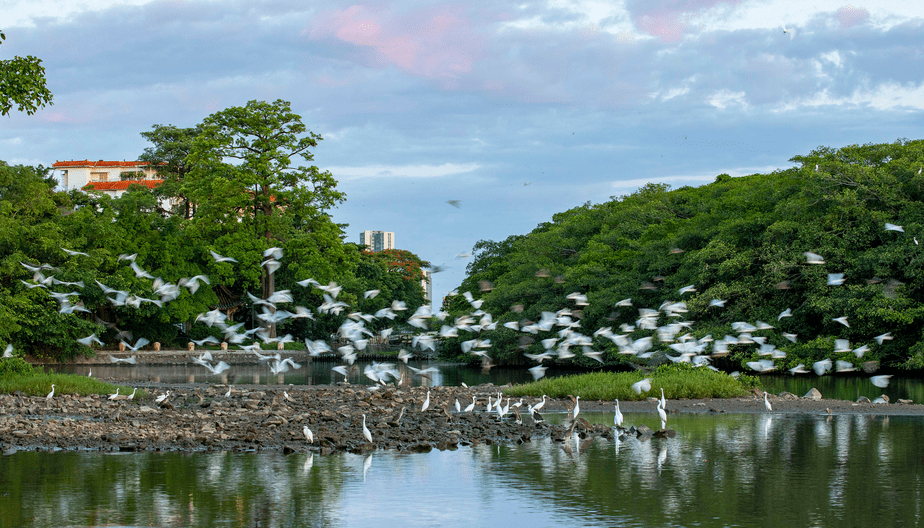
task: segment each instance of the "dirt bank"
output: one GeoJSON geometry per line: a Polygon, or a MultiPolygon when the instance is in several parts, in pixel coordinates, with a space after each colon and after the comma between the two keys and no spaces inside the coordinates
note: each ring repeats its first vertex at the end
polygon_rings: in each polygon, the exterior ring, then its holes
{"type": "MultiPolygon", "coordinates": [[[[327,454],[345,451],[361,453],[379,449],[418,452],[484,443],[523,443],[539,437],[565,438],[570,431],[529,414],[526,406],[539,400],[527,397],[520,408],[513,406],[520,398],[510,398],[510,413],[501,420],[496,412],[485,412],[488,395],[495,399],[503,388],[487,385],[472,387],[436,387],[429,390],[430,408],[420,411],[429,391],[422,387],[407,388],[347,386],[234,386],[227,397],[228,386],[196,384],[186,385],[136,384],[156,396],[170,390],[170,396],[160,406],[149,400],[110,400],[104,396],[57,395],[49,402],[43,398],[0,394],[0,447],[6,454],[18,450],[189,451],[311,451],[327,454]],[[455,400],[464,408],[477,399],[475,412],[455,412],[455,400]],[[373,441],[366,441],[363,431],[363,414],[373,441]],[[309,444],[302,429],[307,426],[315,439],[309,444]]],[[[770,397],[774,413],[924,415],[924,405],[858,403],[839,400],[813,400],[786,395],[770,397]]],[[[766,413],[762,393],[742,398],[706,400],[668,400],[668,413],[766,413]]],[[[607,424],[594,425],[579,419],[574,430],[582,435],[595,435],[612,438],[615,431],[607,424]]],[[[655,399],[637,402],[620,402],[623,412],[655,412],[655,399]]],[[[541,414],[569,412],[571,400],[548,400],[541,414]]],[[[612,402],[580,401],[581,411],[614,411],[612,402]]]]}

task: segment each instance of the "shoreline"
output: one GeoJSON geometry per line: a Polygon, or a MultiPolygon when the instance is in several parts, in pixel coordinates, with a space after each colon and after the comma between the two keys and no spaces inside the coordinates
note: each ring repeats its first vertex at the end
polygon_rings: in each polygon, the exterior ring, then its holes
{"type": "MultiPolygon", "coordinates": [[[[608,424],[593,424],[579,418],[571,429],[530,416],[526,408],[541,398],[524,398],[522,408],[514,407],[520,398],[509,398],[510,411],[501,421],[495,412],[485,412],[488,395],[494,399],[505,387],[488,384],[471,387],[373,387],[353,385],[291,386],[234,385],[228,398],[229,385],[140,383],[131,384],[157,396],[170,389],[170,397],[160,406],[148,400],[111,400],[106,396],[57,395],[49,402],[43,397],[0,394],[0,451],[7,455],[17,451],[86,451],[261,452],[368,453],[379,449],[401,452],[425,452],[481,444],[530,442],[532,438],[550,437],[560,441],[575,432],[582,436],[601,436],[610,440],[619,434],[635,435],[635,431],[618,431],[608,424]],[[456,398],[463,410],[475,397],[475,412],[455,412],[456,398]],[[373,442],[365,440],[362,427],[363,414],[373,442]],[[310,427],[315,441],[308,443],[302,428],[310,427]],[[429,392],[429,409],[420,412],[429,392]]],[[[924,405],[909,403],[876,404],[827,399],[814,400],[785,394],[769,398],[775,414],[846,414],[924,416],[924,405]]],[[[758,391],[741,398],[667,401],[668,414],[766,413],[762,392],[758,391]]],[[[622,412],[655,414],[655,397],[646,400],[619,402],[622,412]]],[[[572,405],[568,398],[548,400],[541,413],[567,413],[572,405]]],[[[613,413],[614,402],[580,401],[581,411],[613,413]]],[[[673,431],[652,432],[657,436],[672,436],[673,431]]],[[[641,440],[652,433],[645,430],[641,440]]],[[[125,380],[106,380],[121,384],[125,380]]]]}

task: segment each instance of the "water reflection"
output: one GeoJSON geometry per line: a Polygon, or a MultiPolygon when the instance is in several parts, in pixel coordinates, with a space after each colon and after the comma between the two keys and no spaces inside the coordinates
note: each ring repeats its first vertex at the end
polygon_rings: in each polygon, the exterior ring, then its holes
{"type": "MultiPolygon", "coordinates": [[[[813,526],[892,526],[921,524],[924,479],[924,447],[918,440],[924,422],[922,418],[851,415],[671,415],[677,438],[615,441],[574,436],[561,443],[546,438],[522,445],[481,445],[452,451],[411,454],[380,452],[370,455],[195,454],[147,453],[115,456],[95,453],[18,453],[0,458],[0,526],[95,526],[105,524],[168,526],[366,526],[384,523],[411,526],[470,526],[534,524],[538,526],[726,526],[730,525],[813,526]]],[[[628,413],[625,420],[632,425],[658,419],[649,413],[628,413]]],[[[587,413],[588,420],[610,424],[612,415],[587,413]]]]}

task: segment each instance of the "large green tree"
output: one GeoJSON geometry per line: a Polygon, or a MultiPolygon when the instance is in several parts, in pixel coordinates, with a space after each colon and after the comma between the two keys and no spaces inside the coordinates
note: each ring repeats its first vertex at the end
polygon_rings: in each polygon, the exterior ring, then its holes
{"type": "MultiPolygon", "coordinates": [[[[25,57],[16,56],[12,59],[0,60],[0,116],[8,115],[14,105],[19,111],[23,111],[32,116],[39,108],[52,104],[53,95],[46,86],[45,71],[40,59],[30,55],[25,57]]],[[[0,30],[0,45],[7,36],[0,30]]]]}
{"type": "MultiPolygon", "coordinates": [[[[276,276],[265,267],[253,266],[263,260],[263,251],[269,248],[286,246],[289,242],[313,232],[313,238],[324,237],[321,246],[335,247],[340,245],[339,234],[332,230],[328,210],[345,199],[345,195],[336,189],[336,181],[328,171],[320,171],[316,166],[298,164],[298,158],[308,163],[314,159],[310,149],[316,147],[321,136],[308,130],[297,113],[292,112],[290,103],[278,99],[274,102],[251,101],[242,107],[232,107],[211,115],[204,120],[186,159],[191,168],[179,191],[195,205],[196,213],[190,220],[199,235],[216,242],[216,246],[249,267],[246,277],[252,280],[258,274],[263,299],[269,298],[275,290],[276,276]]],[[[295,245],[311,247],[317,240],[295,245]]]]}

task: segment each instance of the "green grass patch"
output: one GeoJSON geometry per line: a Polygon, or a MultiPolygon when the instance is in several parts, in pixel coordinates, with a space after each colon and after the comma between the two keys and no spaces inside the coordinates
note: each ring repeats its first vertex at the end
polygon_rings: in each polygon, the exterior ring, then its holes
{"type": "MultiPolygon", "coordinates": [[[[47,373],[32,366],[27,362],[17,357],[0,359],[0,393],[12,393],[18,390],[28,396],[46,396],[51,390],[51,385],[55,384],[55,395],[72,394],[83,396],[94,394],[106,395],[115,393],[117,388],[121,388],[120,394],[130,395],[135,388],[129,386],[109,384],[90,377],[67,374],[47,373]]],[[[140,400],[151,398],[146,391],[138,390],[133,399],[140,400]]]]}
{"type": "Polygon", "coordinates": [[[538,381],[515,386],[505,390],[505,394],[513,396],[527,396],[540,397],[544,395],[554,398],[561,398],[570,395],[578,396],[586,400],[643,400],[649,397],[660,397],[662,387],[667,399],[727,398],[744,396],[750,388],[758,387],[758,380],[754,377],[742,375],[737,379],[725,373],[705,368],[693,368],[685,364],[663,365],[650,374],[638,371],[628,372],[601,372],[542,379],[538,381]],[[646,378],[651,379],[651,390],[637,394],[632,388],[633,384],[646,378]]]}

